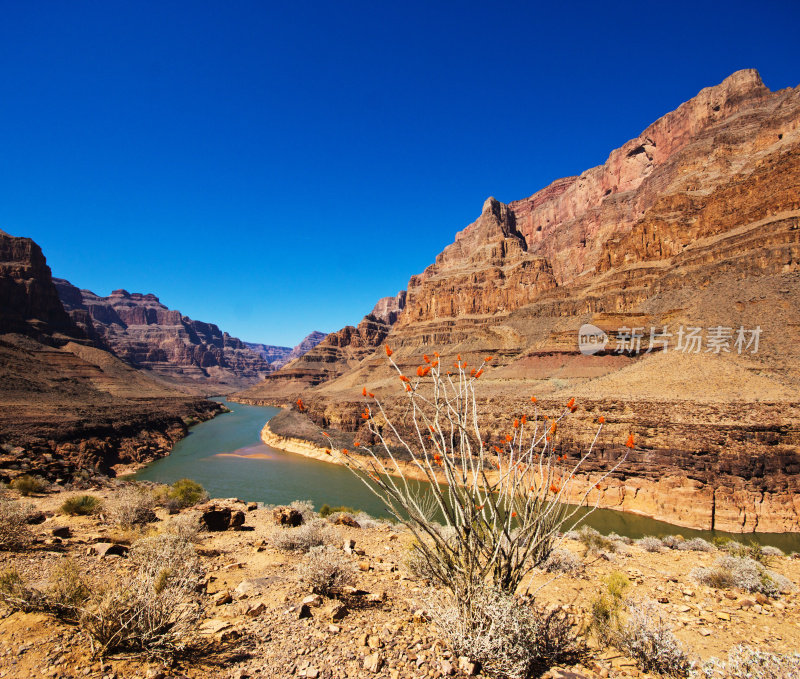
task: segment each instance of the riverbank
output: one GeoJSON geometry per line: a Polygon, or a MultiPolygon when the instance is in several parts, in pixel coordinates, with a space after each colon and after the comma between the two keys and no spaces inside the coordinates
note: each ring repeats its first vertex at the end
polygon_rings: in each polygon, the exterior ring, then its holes
{"type": "MultiPolygon", "coordinates": [[[[569,504],[581,504],[641,516],[692,530],[738,534],[769,533],[800,533],[800,497],[764,495],[758,498],[749,492],[728,488],[712,488],[684,476],[665,474],[656,481],[638,477],[602,479],[602,473],[577,473],[564,500],[569,504]],[[772,522],[762,518],[770,515],[771,509],[772,522]]],[[[355,434],[330,429],[332,443],[320,437],[321,431],[310,419],[287,409],[265,424],[261,432],[261,440],[268,446],[331,464],[344,465],[342,455],[332,455],[325,452],[328,447],[347,448],[351,459],[356,458],[361,462],[369,462],[371,458],[354,452],[355,434]]],[[[403,473],[410,479],[428,481],[426,474],[414,464],[400,462],[403,473]]],[[[567,461],[565,471],[572,464],[567,461]]]]}

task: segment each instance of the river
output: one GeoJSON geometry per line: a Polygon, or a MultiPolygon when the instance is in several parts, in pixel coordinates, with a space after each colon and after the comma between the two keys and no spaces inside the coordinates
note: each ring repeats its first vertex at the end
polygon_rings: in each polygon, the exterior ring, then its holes
{"type": "MultiPolygon", "coordinates": [[[[380,500],[358,479],[347,468],[271,448],[260,442],[260,432],[264,424],[280,409],[225,402],[232,412],[219,415],[211,420],[192,427],[188,436],[176,444],[170,455],[154,462],[136,473],[136,479],[171,483],[182,478],[191,478],[202,484],[213,498],[235,497],[248,501],[258,501],[270,504],[284,504],[296,500],[311,500],[317,509],[326,503],[332,506],[347,506],[363,510],[376,517],[389,516],[380,500]]],[[[774,545],[786,551],[800,551],[800,533],[783,534],[751,533],[742,535],[689,529],[637,515],[610,510],[595,510],[584,521],[604,534],[613,532],[633,538],[679,534],[688,539],[696,536],[710,539],[715,536],[729,536],[744,542],[753,539],[764,545],[774,545]]]]}

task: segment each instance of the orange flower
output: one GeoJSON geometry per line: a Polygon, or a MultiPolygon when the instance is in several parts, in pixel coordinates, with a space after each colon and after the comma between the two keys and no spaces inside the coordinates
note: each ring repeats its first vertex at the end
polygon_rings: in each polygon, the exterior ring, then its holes
{"type": "Polygon", "coordinates": [[[430,363],[430,359],[428,355],[426,354],[423,355],[423,361],[424,359],[425,363],[430,363]]]}
{"type": "Polygon", "coordinates": [[[360,447],[360,445],[361,445],[359,441],[354,441],[354,447],[360,447]]]}
{"type": "Polygon", "coordinates": [[[332,453],[330,449],[326,448],[324,451],[327,455],[331,455],[332,453]]]}
{"type": "Polygon", "coordinates": [[[513,422],[513,426],[514,428],[518,428],[520,424],[520,420],[515,418],[513,422]]]}
{"type": "Polygon", "coordinates": [[[363,396],[367,396],[367,391],[365,386],[362,390],[362,394],[363,396]]]}
{"type": "Polygon", "coordinates": [[[635,446],[633,434],[631,433],[628,438],[625,444],[625,446],[631,449],[633,449],[635,446]]]}
{"type": "Polygon", "coordinates": [[[431,365],[431,367],[435,368],[436,367],[439,365],[439,361],[437,360],[435,360],[431,365]]]}
{"type": "Polygon", "coordinates": [[[493,357],[491,356],[489,356],[484,359],[485,362],[489,362],[493,360],[493,357]]]}
{"type": "Polygon", "coordinates": [[[425,373],[425,370],[423,366],[419,366],[417,369],[417,376],[419,377],[423,377],[425,373]]]}
{"type": "Polygon", "coordinates": [[[498,461],[497,460],[496,465],[499,470],[501,468],[501,464],[500,461],[498,461]]]}
{"type": "Polygon", "coordinates": [[[548,435],[545,437],[547,442],[549,442],[551,439],[550,435],[548,435]]]}
{"type": "Polygon", "coordinates": [[[530,399],[530,400],[532,403],[536,403],[537,402],[537,398],[535,396],[531,396],[530,399]]]}
{"type": "Polygon", "coordinates": [[[323,430],[322,435],[328,438],[330,438],[330,436],[326,431],[325,433],[323,430]]]}
{"type": "Polygon", "coordinates": [[[551,484],[550,487],[550,491],[553,493],[557,493],[561,490],[560,489],[556,484],[551,484]]]}
{"type": "Polygon", "coordinates": [[[366,409],[362,412],[361,416],[364,420],[369,419],[370,415],[369,411],[366,409]]]}
{"type": "Polygon", "coordinates": [[[409,378],[408,377],[404,375],[400,375],[399,378],[402,382],[409,382],[409,378]]]}
{"type": "Polygon", "coordinates": [[[512,436],[509,434],[508,433],[505,437],[506,442],[511,442],[512,440],[512,436]]]}
{"type": "Polygon", "coordinates": [[[391,356],[393,353],[392,349],[390,348],[388,344],[386,344],[385,347],[385,349],[387,357],[391,357],[391,356]]]}
{"type": "Polygon", "coordinates": [[[484,505],[476,505],[476,507],[475,507],[477,511],[481,511],[484,507],[484,505]]]}
{"type": "Polygon", "coordinates": [[[369,475],[374,481],[379,482],[379,477],[375,474],[371,472],[370,471],[369,475]]]}
{"type": "Polygon", "coordinates": [[[567,404],[567,408],[572,408],[575,404],[575,398],[571,398],[569,402],[567,404]]]}
{"type": "Polygon", "coordinates": [[[475,373],[475,376],[476,380],[478,378],[483,374],[483,370],[481,369],[475,373]]]}
{"type": "Polygon", "coordinates": [[[434,356],[437,358],[441,357],[440,356],[438,352],[434,352],[434,356]]]}
{"type": "Polygon", "coordinates": [[[457,360],[459,363],[462,359],[460,354],[458,354],[457,356],[457,360]]]}
{"type": "Polygon", "coordinates": [[[524,425],[525,424],[527,420],[527,416],[525,415],[523,415],[521,419],[521,423],[524,425]]]}
{"type": "Polygon", "coordinates": [[[435,454],[434,456],[434,460],[440,467],[442,464],[442,456],[438,454],[435,454]]]}
{"type": "Polygon", "coordinates": [[[410,384],[406,384],[406,386],[405,388],[407,392],[411,392],[412,390],[412,388],[410,384]]]}
{"type": "Polygon", "coordinates": [[[344,448],[346,449],[342,449],[342,451],[341,451],[343,455],[347,456],[349,453],[348,449],[344,448]]]}
{"type": "Polygon", "coordinates": [[[501,453],[501,449],[497,446],[495,444],[494,449],[498,454],[501,453]]]}
{"type": "Polygon", "coordinates": [[[475,377],[476,373],[476,369],[474,368],[473,368],[470,373],[471,377],[475,377]]]}
{"type": "Polygon", "coordinates": [[[574,413],[576,412],[578,407],[576,405],[572,405],[574,406],[570,407],[570,412],[574,413]]]}
{"type": "Polygon", "coordinates": [[[369,391],[368,396],[371,398],[375,398],[375,394],[370,392],[369,391]]]}
{"type": "Polygon", "coordinates": [[[305,407],[303,402],[301,398],[298,398],[296,402],[299,411],[301,411],[301,412],[305,410],[305,407]]]}
{"type": "Polygon", "coordinates": [[[555,434],[557,431],[558,426],[556,421],[553,421],[551,425],[550,430],[551,434],[555,434]]]}
{"type": "Polygon", "coordinates": [[[604,424],[605,422],[606,421],[604,416],[600,416],[598,419],[598,423],[600,424],[604,424]]]}
{"type": "Polygon", "coordinates": [[[517,517],[517,513],[516,511],[512,511],[511,516],[512,518],[516,518],[517,517]]]}
{"type": "Polygon", "coordinates": [[[596,483],[594,487],[595,487],[595,489],[599,490],[601,486],[600,487],[600,483],[596,483]]]}

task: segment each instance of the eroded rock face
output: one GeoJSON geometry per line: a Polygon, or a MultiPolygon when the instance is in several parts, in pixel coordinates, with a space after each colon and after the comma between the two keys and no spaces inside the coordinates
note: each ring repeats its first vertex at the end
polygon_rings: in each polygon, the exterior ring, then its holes
{"type": "Polygon", "coordinates": [[[115,290],[107,297],[101,297],[87,290],[78,290],[67,281],[57,279],[56,283],[64,306],[77,322],[85,323],[84,319],[87,314],[95,331],[112,351],[126,362],[180,382],[236,388],[256,382],[273,369],[265,359],[240,340],[222,331],[214,324],[193,320],[163,305],[154,294],[129,293],[125,290],[115,290]]]}
{"type": "MultiPolygon", "coordinates": [[[[495,358],[481,385],[489,422],[505,422],[511,413],[525,413],[523,394],[554,397],[556,405],[574,395],[588,407],[579,411],[569,450],[585,448],[592,436],[591,418],[603,413],[617,421],[608,449],[621,445],[628,431],[634,431],[645,457],[632,456],[602,490],[600,504],[640,512],[684,525],[732,530],[800,530],[800,511],[797,506],[800,372],[800,97],[800,87],[770,93],[754,70],[736,72],[718,86],[706,88],[611,154],[605,164],[555,182],[527,198],[507,204],[488,198],[477,220],[463,230],[423,273],[410,278],[405,308],[382,341],[390,343],[400,369],[412,376],[422,353],[460,354],[475,367],[488,354],[495,358]],[[666,325],[675,334],[680,327],[761,329],[759,352],[679,354],[673,334],[668,355],[640,354],[616,352],[622,328],[662,329],[666,325]],[[577,351],[578,328],[588,322],[609,334],[608,348],[593,357],[577,351]]],[[[354,394],[362,383],[383,394],[398,391],[381,351],[345,354],[330,349],[314,380],[304,381],[276,372],[286,394],[316,385],[304,395],[312,418],[348,432],[360,427],[354,394]]]]}

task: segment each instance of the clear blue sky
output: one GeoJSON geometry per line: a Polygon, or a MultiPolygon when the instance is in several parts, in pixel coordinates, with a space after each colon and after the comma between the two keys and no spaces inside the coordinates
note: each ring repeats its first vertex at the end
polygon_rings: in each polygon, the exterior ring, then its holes
{"type": "Polygon", "coordinates": [[[116,288],[156,293],[169,306],[247,340],[292,345],[313,329],[331,331],[360,320],[379,297],[396,293],[477,215],[487,195],[509,202],[529,195],[559,177],[578,173],[605,160],[609,153],[663,114],[740,68],[756,67],[771,90],[800,84],[800,4],[795,0],[750,2],[592,3],[347,2],[59,1],[0,0],[0,229],[34,238],[43,248],[55,275],[104,295],[116,288]]]}

